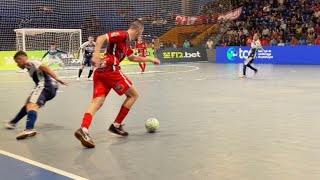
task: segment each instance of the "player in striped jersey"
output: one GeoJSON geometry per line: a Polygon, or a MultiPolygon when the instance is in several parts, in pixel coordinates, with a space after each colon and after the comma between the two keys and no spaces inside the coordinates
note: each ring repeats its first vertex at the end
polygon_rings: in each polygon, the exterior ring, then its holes
{"type": "Polygon", "coordinates": [[[35,136],[37,133],[34,129],[35,124],[37,117],[37,112],[40,108],[44,106],[46,102],[54,98],[58,89],[58,83],[65,85],[69,85],[67,83],[58,78],[58,76],[46,65],[37,60],[29,60],[26,53],[21,50],[14,55],[14,59],[18,66],[22,69],[27,69],[31,77],[35,83],[35,86],[29,97],[27,99],[25,104],[18,113],[15,118],[5,121],[5,128],[10,129],[14,129],[19,121],[25,116],[27,116],[26,129],[17,135],[16,139],[20,140],[29,137],[35,136]]]}
{"type": "Polygon", "coordinates": [[[80,52],[81,50],[85,51],[83,53],[83,59],[82,64],[79,70],[77,81],[79,81],[83,70],[85,66],[86,65],[91,67],[91,68],[88,75],[88,80],[92,80],[91,77],[92,74],[94,70],[94,67],[92,63],[92,58],[95,46],[94,38],[93,36],[89,36],[88,39],[88,41],[82,44],[79,49],[78,52],[78,57],[79,59],[80,52]]]}
{"type": "Polygon", "coordinates": [[[245,61],[243,67],[243,75],[239,77],[242,78],[246,78],[246,70],[248,66],[251,69],[257,74],[258,70],[252,66],[252,64],[255,59],[257,55],[258,50],[260,49],[264,51],[262,47],[259,38],[259,36],[256,32],[253,37],[253,39],[251,43],[251,50],[250,50],[248,58],[245,61]]]}

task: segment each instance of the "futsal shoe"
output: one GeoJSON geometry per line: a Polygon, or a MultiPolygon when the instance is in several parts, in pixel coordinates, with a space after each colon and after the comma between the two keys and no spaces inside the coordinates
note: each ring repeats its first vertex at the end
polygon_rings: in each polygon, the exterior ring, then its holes
{"type": "Polygon", "coordinates": [[[11,120],[5,120],[4,123],[4,127],[7,129],[15,129],[16,128],[16,124],[12,123],[11,124],[11,120]]]}
{"type": "Polygon", "coordinates": [[[38,133],[33,129],[27,129],[19,133],[16,137],[17,140],[21,140],[27,138],[28,137],[32,137],[36,135],[38,133]]]}
{"type": "Polygon", "coordinates": [[[91,78],[87,78],[88,81],[93,81],[93,80],[92,76],[91,78]]]}
{"type": "Polygon", "coordinates": [[[124,125],[121,124],[118,128],[113,124],[111,124],[109,128],[109,131],[115,134],[122,136],[128,136],[129,134],[129,133],[125,131],[123,127],[124,125]]]}
{"type": "Polygon", "coordinates": [[[76,138],[80,141],[83,146],[89,148],[94,148],[95,146],[95,145],[90,136],[89,137],[89,133],[85,132],[82,128],[79,128],[74,134],[76,138]]]}
{"type": "Polygon", "coordinates": [[[238,77],[240,78],[246,78],[246,75],[242,75],[240,76],[238,77]]]}
{"type": "Polygon", "coordinates": [[[76,80],[78,83],[80,80],[79,76],[76,80]]]}
{"type": "Polygon", "coordinates": [[[258,69],[254,72],[254,76],[256,76],[258,73],[259,69],[258,69]]]}

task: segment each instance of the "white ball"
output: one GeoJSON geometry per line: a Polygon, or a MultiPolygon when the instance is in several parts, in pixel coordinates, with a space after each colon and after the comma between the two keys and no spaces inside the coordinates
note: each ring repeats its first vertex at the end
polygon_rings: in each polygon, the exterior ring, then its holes
{"type": "Polygon", "coordinates": [[[159,121],[155,118],[150,118],[146,120],[145,125],[146,128],[148,132],[152,133],[157,131],[159,128],[159,121]]]}

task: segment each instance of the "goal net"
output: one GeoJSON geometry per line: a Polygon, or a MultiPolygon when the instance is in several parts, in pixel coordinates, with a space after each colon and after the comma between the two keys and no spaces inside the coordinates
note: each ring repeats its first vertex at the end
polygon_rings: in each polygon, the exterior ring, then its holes
{"type": "Polygon", "coordinates": [[[18,49],[29,51],[43,51],[49,48],[50,44],[54,42],[63,50],[72,53],[76,51],[81,42],[85,42],[88,36],[92,36],[96,37],[110,31],[121,30],[126,30],[129,26],[131,21],[135,19],[142,19],[145,25],[144,35],[148,36],[146,40],[152,44],[155,48],[172,46],[173,43],[184,42],[180,39],[197,40],[198,36],[204,39],[197,41],[200,45],[211,34],[204,36],[200,34],[212,26],[209,25],[217,23],[209,18],[214,17],[221,13],[227,12],[234,8],[232,5],[233,0],[98,0],[90,1],[86,0],[68,1],[51,1],[35,0],[31,1],[19,0],[2,0],[0,9],[1,13],[0,20],[0,51],[12,51],[18,49]],[[171,31],[178,26],[198,26],[199,22],[206,25],[198,28],[188,29],[188,27],[184,30],[178,29],[171,31]]]}
{"type": "MultiPolygon", "coordinates": [[[[68,54],[58,54],[66,66],[76,66],[80,65],[80,61],[75,59],[74,56],[77,53],[78,49],[82,43],[82,36],[81,29],[15,29],[16,35],[16,49],[26,51],[32,58],[39,59],[43,56],[50,47],[53,42],[57,48],[67,53],[68,54]]],[[[43,61],[47,61],[49,56],[47,56],[43,61]]]]}

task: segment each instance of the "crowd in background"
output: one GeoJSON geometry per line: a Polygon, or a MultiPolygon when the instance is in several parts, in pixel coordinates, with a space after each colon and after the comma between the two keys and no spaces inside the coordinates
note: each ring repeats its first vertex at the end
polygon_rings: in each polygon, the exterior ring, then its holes
{"type": "Polygon", "coordinates": [[[320,0],[234,0],[233,5],[243,6],[243,12],[238,20],[231,22],[231,25],[222,37],[217,43],[218,46],[245,46],[249,44],[254,33],[259,33],[261,37],[260,39],[263,46],[279,46],[302,45],[320,45],[320,0]]]}

